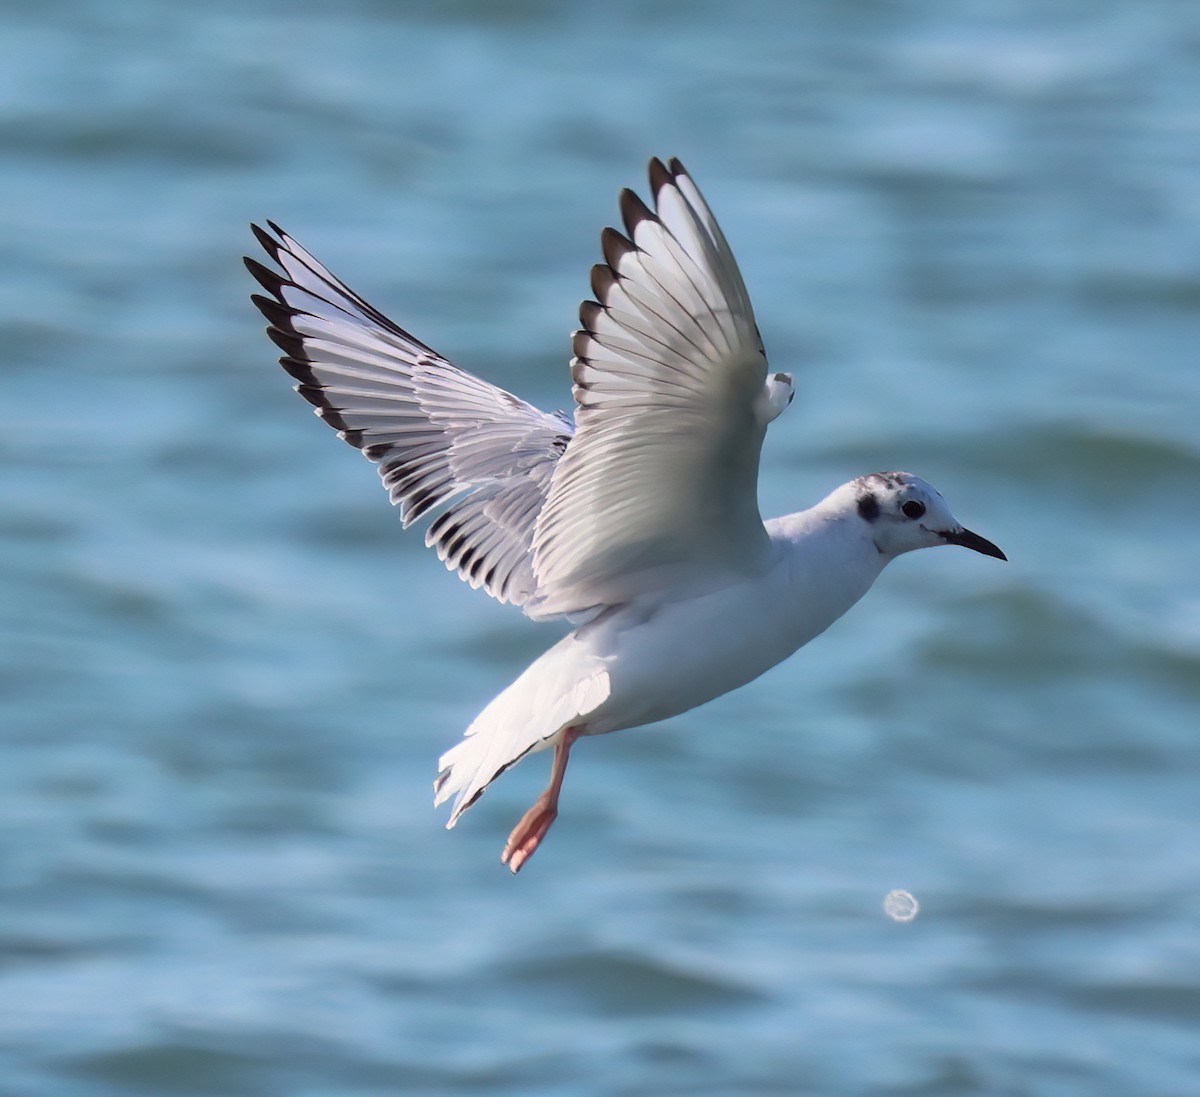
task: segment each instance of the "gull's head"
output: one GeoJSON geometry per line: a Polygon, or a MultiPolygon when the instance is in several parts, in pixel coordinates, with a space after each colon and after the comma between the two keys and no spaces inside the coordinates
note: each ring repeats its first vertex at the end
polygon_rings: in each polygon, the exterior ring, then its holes
{"type": "Polygon", "coordinates": [[[852,483],[856,513],[867,528],[868,534],[881,554],[891,558],[912,550],[949,544],[962,546],[1002,560],[1008,559],[996,545],[962,526],[954,517],[939,492],[919,477],[905,472],[880,472],[861,477],[852,483]]]}

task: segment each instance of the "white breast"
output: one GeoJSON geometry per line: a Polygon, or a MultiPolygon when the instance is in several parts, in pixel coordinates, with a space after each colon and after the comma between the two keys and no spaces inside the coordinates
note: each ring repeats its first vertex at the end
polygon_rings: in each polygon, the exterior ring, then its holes
{"type": "Polygon", "coordinates": [[[867,555],[856,536],[851,543],[844,530],[832,527],[806,532],[799,550],[785,530],[771,530],[776,549],[776,564],[765,574],[687,599],[660,603],[651,613],[634,606],[581,631],[581,638],[607,662],[611,691],[608,701],[589,717],[587,731],[594,735],[669,718],[746,684],[789,656],[835,621],[867,591],[884,564],[874,549],[867,555]]]}

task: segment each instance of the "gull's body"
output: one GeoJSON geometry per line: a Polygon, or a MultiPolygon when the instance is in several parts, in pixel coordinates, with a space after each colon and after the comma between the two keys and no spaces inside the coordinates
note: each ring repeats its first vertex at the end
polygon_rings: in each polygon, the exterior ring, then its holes
{"type": "Polygon", "coordinates": [[[255,232],[284,275],[246,261],[271,297],[255,297],[300,391],[344,438],[375,461],[405,524],[437,512],[426,536],[450,569],[536,619],[565,616],[577,626],[486,707],[459,742],[442,756],[435,804],[455,796],[450,827],[496,776],[534,750],[555,747],[551,784],[514,830],[502,858],[516,873],[553,823],[568,755],[577,738],[620,730],[675,716],[753,680],[823,631],[864,595],[890,559],[912,549],[954,542],[1003,559],[998,548],[959,525],[933,487],[908,473],[874,473],[843,485],[809,510],[762,522],[756,496],[759,453],[767,425],[792,401],[791,376],[769,373],[745,286],[719,226],[681,164],[650,162],[655,212],[626,190],[620,200],[627,236],[606,229],[602,239],[606,262],[592,270],[596,300],[583,303],[572,368],[577,418],[548,415],[452,365],[355,295],[282,231],[255,232]]]}
{"type": "MultiPolygon", "coordinates": [[[[610,610],[576,629],[529,668],[529,689],[553,679],[558,690],[565,681],[584,682],[599,673],[607,683],[606,697],[579,722],[582,735],[604,734],[669,718],[738,688],[773,667],[823,631],[863,596],[887,560],[856,531],[857,519],[842,521],[831,506],[766,523],[771,536],[770,565],[756,577],[675,598],[645,597],[610,610]]],[[[513,685],[525,689],[524,676],[513,685]]]]}

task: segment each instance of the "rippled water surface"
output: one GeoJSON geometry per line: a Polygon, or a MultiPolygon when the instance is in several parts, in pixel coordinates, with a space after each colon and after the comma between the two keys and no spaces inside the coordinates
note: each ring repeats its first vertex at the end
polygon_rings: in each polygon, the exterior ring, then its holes
{"type": "Polygon", "coordinates": [[[5,3],[0,48],[0,314],[5,383],[0,490],[0,697],[0,1093],[51,1097],[449,1094],[1188,1095],[1200,1092],[1200,370],[1200,9],[1173,3],[451,3],[94,2],[5,3]],[[452,834],[429,803],[435,761],[479,709],[557,634],[457,583],[390,512],[371,468],[310,416],[274,363],[241,266],[249,219],[275,218],[371,299],[448,356],[550,409],[567,403],[568,335],[619,186],[641,183],[649,155],[681,155],[702,184],[740,258],[774,366],[797,373],[799,398],[767,439],[761,498],[768,513],[809,505],[837,483],[876,468],[912,468],[940,486],[962,519],[1009,551],[1010,565],[954,551],[904,557],[832,632],[753,686],[663,725],[581,744],[552,838],[519,879],[497,863],[504,835],[545,781],[545,754],[505,776],[452,834]],[[882,908],[894,888],[916,896],[920,916],[902,925],[882,908]]]}

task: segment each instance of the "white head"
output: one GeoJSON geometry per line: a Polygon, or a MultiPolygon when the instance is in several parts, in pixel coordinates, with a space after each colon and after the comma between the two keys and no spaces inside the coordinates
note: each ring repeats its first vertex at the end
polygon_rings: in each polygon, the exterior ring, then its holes
{"type": "Polygon", "coordinates": [[[891,558],[911,550],[948,544],[959,545],[1002,560],[1008,559],[995,544],[966,529],[953,517],[941,495],[929,484],[915,475],[904,472],[880,472],[861,477],[851,483],[858,517],[866,524],[873,542],[880,553],[891,558]]]}

